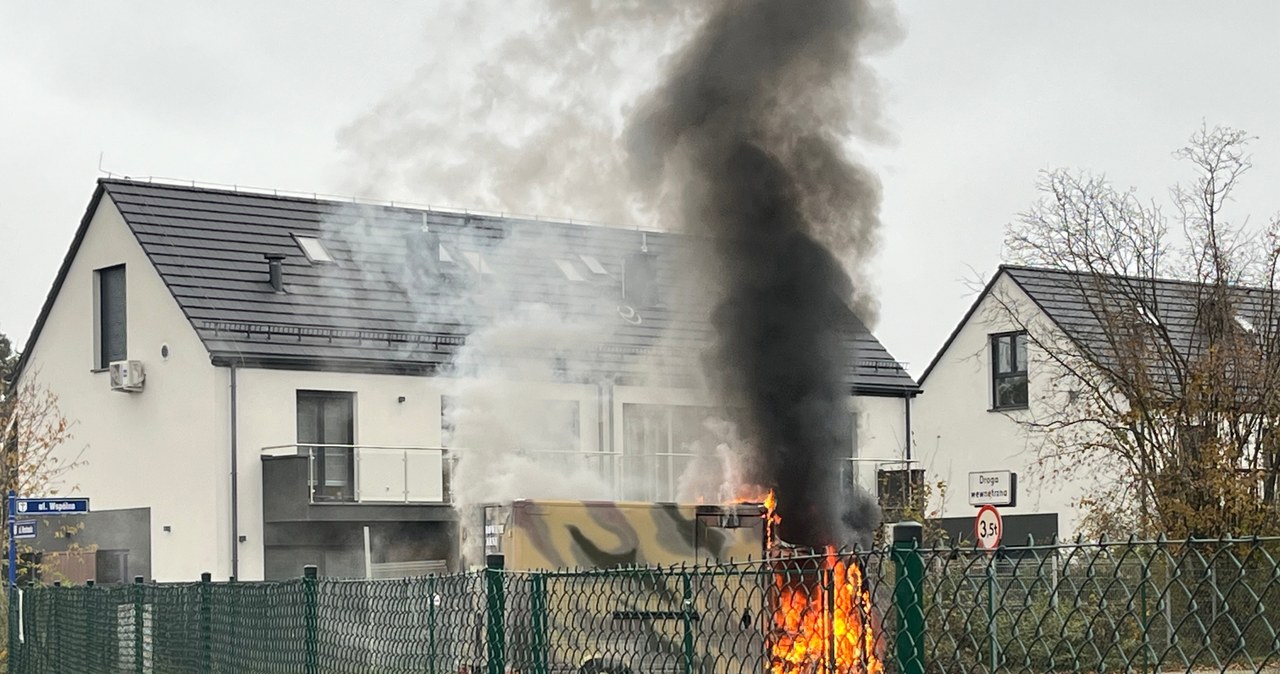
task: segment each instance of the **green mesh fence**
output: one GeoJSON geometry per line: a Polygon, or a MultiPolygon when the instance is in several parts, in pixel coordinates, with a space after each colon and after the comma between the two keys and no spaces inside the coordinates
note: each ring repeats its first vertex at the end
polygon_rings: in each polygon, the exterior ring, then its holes
{"type": "Polygon", "coordinates": [[[1280,540],[1075,544],[1006,548],[995,554],[952,548],[810,555],[712,567],[638,568],[540,573],[496,570],[401,580],[344,580],[305,578],[285,582],[142,584],[120,586],[28,588],[10,606],[10,672],[198,673],[231,672],[490,674],[709,674],[745,672],[772,674],[974,672],[1280,672],[1280,540]],[[923,619],[923,637],[907,629],[902,606],[916,606],[923,619]],[[918,586],[897,574],[907,561],[924,570],[918,586]]]}

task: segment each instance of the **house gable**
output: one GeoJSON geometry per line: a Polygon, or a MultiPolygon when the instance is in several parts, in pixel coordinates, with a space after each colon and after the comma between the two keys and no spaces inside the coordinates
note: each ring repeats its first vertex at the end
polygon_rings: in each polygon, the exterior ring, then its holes
{"type": "Polygon", "coordinates": [[[199,536],[196,518],[209,516],[226,499],[211,476],[225,474],[229,467],[225,378],[209,361],[208,354],[109,197],[95,200],[60,271],[57,285],[41,315],[40,332],[26,347],[20,384],[32,382],[56,395],[59,412],[71,422],[71,439],[55,450],[53,455],[62,465],[82,464],[50,488],[91,497],[94,511],[150,507],[153,577],[174,579],[173,555],[163,554],[166,549],[183,549],[208,559],[217,559],[217,540],[199,536]],[[96,363],[94,345],[95,275],[100,269],[124,266],[126,359],[142,361],[146,379],[141,391],[128,393],[110,390],[110,374],[96,363]]]}

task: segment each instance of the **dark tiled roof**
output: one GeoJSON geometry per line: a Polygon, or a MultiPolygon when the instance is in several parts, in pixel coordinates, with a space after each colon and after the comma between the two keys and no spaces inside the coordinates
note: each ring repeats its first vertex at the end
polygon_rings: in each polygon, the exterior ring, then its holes
{"type": "MultiPolygon", "coordinates": [[[[1180,280],[1122,277],[1037,267],[1002,265],[978,297],[956,330],[965,324],[1002,274],[1007,274],[1063,333],[1086,352],[1090,360],[1105,365],[1113,365],[1115,328],[1120,321],[1139,322],[1153,320],[1159,324],[1162,337],[1167,336],[1168,348],[1155,348],[1150,351],[1152,359],[1195,357],[1205,348],[1207,336],[1201,315],[1211,286],[1180,280]]],[[[1253,326],[1263,326],[1276,320],[1271,314],[1280,308],[1265,290],[1233,286],[1226,289],[1228,300],[1236,314],[1253,326]]],[[[921,377],[922,383],[956,336],[954,332],[921,377]]],[[[1153,374],[1164,368],[1160,362],[1147,363],[1153,374]]]]}
{"type": "MultiPolygon", "coordinates": [[[[598,374],[613,374],[625,381],[658,371],[676,382],[698,367],[698,356],[710,335],[705,321],[710,307],[674,284],[688,238],[660,232],[643,235],[649,250],[657,256],[660,295],[670,299],[679,291],[682,300],[642,310],[638,326],[620,316],[622,261],[640,248],[642,234],[636,231],[588,225],[549,222],[130,181],[101,180],[101,187],[111,197],[217,363],[255,363],[277,367],[423,372],[446,365],[474,328],[501,319],[493,307],[509,313],[536,302],[610,327],[585,352],[572,354],[598,374]],[[335,259],[335,264],[311,264],[293,237],[319,237],[335,259]],[[264,258],[267,253],[282,254],[286,293],[272,292],[264,258]],[[411,252],[437,242],[454,259],[429,270],[419,261],[440,257],[411,252]],[[477,273],[464,258],[469,252],[482,254],[492,274],[477,273]],[[583,281],[570,281],[556,265],[556,258],[572,262],[583,281]],[[589,270],[582,254],[599,262],[606,274],[589,270]],[[497,294],[499,302],[467,300],[497,294]]],[[[846,318],[847,380],[859,393],[901,395],[915,393],[916,383],[850,311],[846,318]]],[[[529,355],[525,347],[511,358],[529,355]]]]}
{"type": "MultiPolygon", "coordinates": [[[[1113,365],[1116,326],[1123,321],[1131,325],[1153,321],[1160,327],[1161,343],[1167,343],[1167,348],[1156,347],[1150,350],[1152,359],[1190,359],[1202,355],[1208,344],[1205,310],[1213,298],[1211,285],[1178,280],[1123,277],[1030,267],[1006,266],[1004,270],[1070,338],[1089,353],[1091,359],[1108,366],[1113,365]]],[[[1226,302],[1236,317],[1255,329],[1274,323],[1277,303],[1268,291],[1231,285],[1223,290],[1226,302]]],[[[1155,373],[1170,369],[1156,361],[1146,364],[1155,373]]]]}

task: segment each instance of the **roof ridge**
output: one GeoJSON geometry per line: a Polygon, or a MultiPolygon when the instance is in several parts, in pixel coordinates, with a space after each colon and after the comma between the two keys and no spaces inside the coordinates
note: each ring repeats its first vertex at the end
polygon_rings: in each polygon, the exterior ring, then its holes
{"type": "Polygon", "coordinates": [[[254,196],[317,204],[370,206],[387,209],[454,216],[471,216],[500,219],[509,222],[523,222],[601,228],[622,231],[633,231],[651,234],[675,234],[669,230],[583,219],[536,215],[443,205],[426,204],[407,200],[402,201],[369,197],[289,190],[234,184],[227,184],[153,176],[139,178],[110,176],[98,178],[98,184],[155,187],[213,194],[232,194],[240,196],[254,196]]]}
{"type": "MultiPolygon", "coordinates": [[[[1164,277],[1148,277],[1120,274],[1110,274],[1044,266],[1011,264],[1001,263],[997,271],[1019,271],[1039,273],[1053,273],[1080,276],[1089,276],[1112,279],[1192,286],[1208,286],[1213,284],[1206,282],[1164,277]]],[[[1227,288],[1235,290],[1266,291],[1270,289],[1264,287],[1235,284],[1227,284],[1227,288]]]]}

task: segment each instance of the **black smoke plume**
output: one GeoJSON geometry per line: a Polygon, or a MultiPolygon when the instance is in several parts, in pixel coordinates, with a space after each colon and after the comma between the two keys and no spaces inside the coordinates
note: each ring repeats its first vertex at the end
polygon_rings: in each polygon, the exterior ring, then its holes
{"type": "Polygon", "coordinates": [[[628,129],[628,145],[637,179],[655,196],[675,198],[684,227],[708,240],[705,264],[723,292],[711,318],[717,335],[704,359],[709,379],[758,451],[746,477],[777,490],[782,538],[798,545],[867,543],[879,515],[872,499],[840,486],[840,460],[849,456],[851,425],[846,367],[851,357],[843,338],[875,310],[857,273],[875,245],[881,189],[874,176],[849,158],[845,142],[876,127],[874,82],[860,58],[895,35],[893,13],[862,0],[744,0],[721,3],[674,62],[666,78],[638,110],[628,129]]]}

